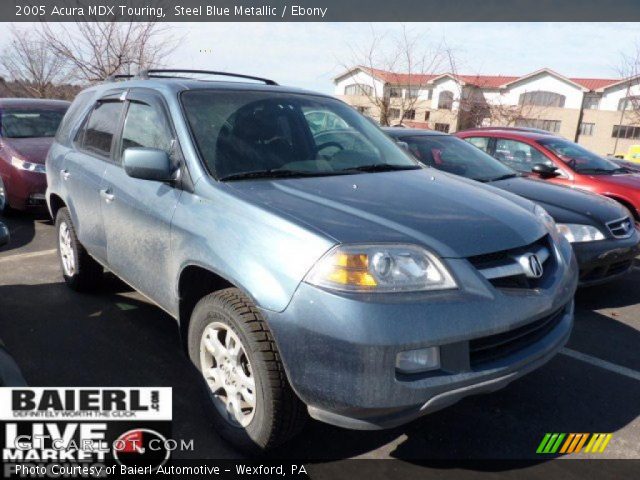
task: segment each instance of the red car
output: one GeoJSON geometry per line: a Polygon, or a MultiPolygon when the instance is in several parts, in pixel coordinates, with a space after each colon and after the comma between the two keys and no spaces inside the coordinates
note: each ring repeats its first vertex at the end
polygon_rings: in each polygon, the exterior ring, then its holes
{"type": "Polygon", "coordinates": [[[45,202],[46,178],[44,161],[60,123],[70,103],[65,101],[37,99],[0,99],[0,214],[9,208],[20,210],[44,206],[45,202]]]}
{"type": "Polygon", "coordinates": [[[578,144],[549,133],[513,128],[486,128],[458,132],[455,135],[469,142],[514,169],[528,176],[536,176],[554,183],[607,196],[617,201],[629,209],[635,217],[636,221],[640,221],[640,174],[593,153],[578,144]]]}

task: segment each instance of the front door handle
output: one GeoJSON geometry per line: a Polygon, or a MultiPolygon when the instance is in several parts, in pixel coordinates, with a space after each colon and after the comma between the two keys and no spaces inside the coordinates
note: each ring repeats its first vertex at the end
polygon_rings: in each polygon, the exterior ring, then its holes
{"type": "Polygon", "coordinates": [[[111,191],[111,189],[101,189],[100,192],[101,197],[105,200],[106,203],[110,203],[114,201],[115,197],[115,196],[111,191]]]}
{"type": "Polygon", "coordinates": [[[65,181],[69,179],[71,175],[71,173],[66,169],[64,169],[60,171],[61,176],[65,181]]]}

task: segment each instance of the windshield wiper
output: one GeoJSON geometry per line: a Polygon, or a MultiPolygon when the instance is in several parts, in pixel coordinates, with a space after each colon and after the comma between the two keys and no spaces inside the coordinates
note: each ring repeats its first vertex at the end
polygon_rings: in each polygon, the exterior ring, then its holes
{"type": "Polygon", "coordinates": [[[470,177],[471,180],[477,181],[483,183],[493,182],[495,181],[504,180],[516,177],[520,177],[521,175],[517,173],[508,173],[510,174],[506,174],[496,177],[492,178],[474,177],[470,177]]]}
{"type": "Polygon", "coordinates": [[[381,164],[377,164],[363,165],[356,167],[348,168],[339,171],[342,172],[384,172],[391,171],[408,170],[412,170],[421,169],[422,167],[415,165],[399,165],[387,164],[383,163],[381,164]]]}
{"type": "Polygon", "coordinates": [[[586,168],[582,169],[576,170],[578,173],[591,174],[612,174],[616,172],[619,172],[620,169],[614,169],[594,168],[586,168]]]}
{"type": "Polygon", "coordinates": [[[308,177],[339,175],[343,173],[339,172],[315,172],[284,169],[267,169],[263,170],[260,170],[231,174],[219,179],[222,181],[266,178],[283,178],[308,177]]]}
{"type": "Polygon", "coordinates": [[[521,175],[517,173],[508,173],[510,174],[505,174],[488,180],[486,180],[491,182],[496,181],[504,180],[517,177],[520,177],[521,175]]]}

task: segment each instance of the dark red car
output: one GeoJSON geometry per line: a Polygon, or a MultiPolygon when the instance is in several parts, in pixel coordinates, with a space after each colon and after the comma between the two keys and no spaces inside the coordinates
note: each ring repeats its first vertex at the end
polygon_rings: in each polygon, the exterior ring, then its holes
{"type": "Polygon", "coordinates": [[[46,179],[44,161],[60,123],[69,105],[66,101],[38,99],[0,99],[0,213],[9,208],[22,210],[32,207],[44,206],[45,201],[46,179]]]}
{"type": "Polygon", "coordinates": [[[558,136],[551,134],[515,129],[486,128],[462,131],[455,134],[491,155],[505,164],[524,174],[541,178],[551,182],[603,195],[614,199],[629,209],[635,217],[636,221],[640,221],[640,174],[594,153],[575,143],[558,136]]]}

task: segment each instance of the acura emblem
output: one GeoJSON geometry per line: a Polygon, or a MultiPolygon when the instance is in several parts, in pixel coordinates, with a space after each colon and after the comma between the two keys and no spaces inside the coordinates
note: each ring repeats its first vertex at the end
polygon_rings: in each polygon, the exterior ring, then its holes
{"type": "Polygon", "coordinates": [[[534,254],[530,254],[527,258],[528,262],[528,269],[527,276],[533,278],[538,278],[542,277],[543,273],[543,267],[538,257],[534,254]]]}

